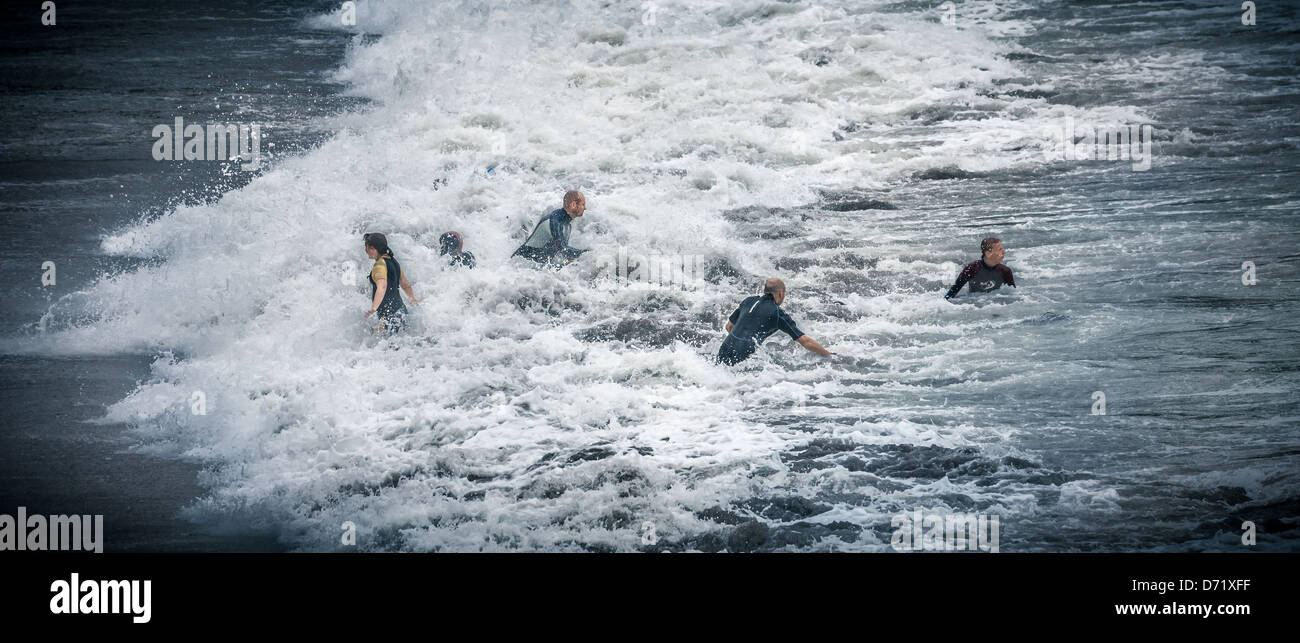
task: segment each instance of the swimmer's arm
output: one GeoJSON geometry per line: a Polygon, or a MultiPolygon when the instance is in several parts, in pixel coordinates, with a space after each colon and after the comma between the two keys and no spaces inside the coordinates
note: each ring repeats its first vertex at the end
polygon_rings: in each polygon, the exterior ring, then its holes
{"type": "Polygon", "coordinates": [[[375,279],[375,293],[370,310],[366,314],[367,317],[376,311],[382,302],[385,291],[386,291],[387,279],[375,279]]]}
{"type": "Polygon", "coordinates": [[[549,224],[549,230],[551,234],[550,249],[554,252],[558,252],[566,247],[568,240],[563,234],[563,222],[554,214],[550,217],[549,224]]]}
{"type": "Polygon", "coordinates": [[[832,354],[823,347],[815,340],[805,334],[800,336],[796,341],[805,348],[810,351],[825,357],[830,357],[832,354]]]}
{"type": "Polygon", "coordinates": [[[401,276],[400,285],[401,289],[405,292],[412,303],[419,303],[419,301],[414,294],[410,283],[409,283],[404,274],[401,276]]]}
{"type": "Polygon", "coordinates": [[[947,292],[943,298],[950,299],[956,295],[961,289],[978,270],[974,262],[966,266],[958,276],[956,282],[947,292]]]}
{"type": "Polygon", "coordinates": [[[728,321],[726,325],[726,329],[727,333],[730,333],[735,323],[738,321],[744,301],[741,305],[742,306],[738,306],[728,318],[728,321]]]}

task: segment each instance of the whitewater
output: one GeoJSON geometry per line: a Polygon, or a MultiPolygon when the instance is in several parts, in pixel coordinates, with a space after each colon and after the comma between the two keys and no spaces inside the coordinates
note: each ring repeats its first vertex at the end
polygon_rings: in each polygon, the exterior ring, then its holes
{"type": "MultiPolygon", "coordinates": [[[[1158,111],[1158,98],[1065,87],[1068,53],[1031,40],[1057,16],[1030,3],[967,3],[954,26],[925,3],[709,1],[625,3],[576,1],[487,3],[357,2],[357,25],[343,25],[338,12],[303,17],[312,27],[357,33],[336,78],[369,103],[318,123],[335,134],[310,152],[281,158],[249,184],[211,200],[142,219],[103,238],[104,253],[141,261],[53,304],[23,350],[58,355],[154,354],[150,377],[106,411],[104,422],[128,424],[140,450],[201,463],[204,494],[185,510],[189,520],[269,528],[292,550],[339,551],[342,525],[357,526],[357,549],[373,551],[890,551],[891,517],[916,510],[1000,515],[1002,551],[1236,549],[1238,515],[1288,519],[1298,494],[1296,384],[1294,365],[1294,281],[1276,280],[1242,291],[1239,263],[1294,267],[1296,201],[1283,176],[1256,172],[1257,218],[1233,214],[1185,192],[1235,189],[1171,175],[1170,167],[1238,156],[1238,141],[1158,111]],[[740,368],[713,365],[727,313],[772,275],[788,283],[786,312],[839,358],[824,361],[777,335],[740,368]],[[1053,162],[1051,133],[1067,118],[1100,126],[1153,125],[1157,157],[1145,174],[1122,164],[1053,162]],[[420,298],[404,336],[380,341],[370,331],[363,232],[384,232],[420,298]],[[585,192],[589,210],[574,226],[573,244],[593,251],[562,271],[538,270],[509,255],[568,188],[585,192]],[[1019,288],[950,303],[941,296],[986,235],[1003,238],[1019,288]],[[631,254],[703,257],[700,281],[689,285],[622,282],[605,263],[621,249],[631,254]],[[479,260],[474,271],[444,266],[436,239],[455,229],[479,260]],[[1107,394],[1109,415],[1093,415],[1095,391],[1107,394]],[[1214,256],[1206,236],[1234,253],[1214,256]]],[[[1093,63],[1095,83],[1157,73],[1210,90],[1233,85],[1238,72],[1212,54],[1129,52],[1093,63]]],[[[1292,537],[1266,536],[1264,547],[1295,548],[1292,537]]]]}

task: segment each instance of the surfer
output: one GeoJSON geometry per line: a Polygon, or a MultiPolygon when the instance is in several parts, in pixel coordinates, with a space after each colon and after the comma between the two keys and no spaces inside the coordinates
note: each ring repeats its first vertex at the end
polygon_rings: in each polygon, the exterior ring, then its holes
{"type": "Polygon", "coordinates": [[[368,233],[363,236],[366,255],[375,261],[368,277],[372,286],[371,303],[365,315],[369,317],[377,312],[380,323],[376,328],[377,334],[394,334],[404,327],[406,310],[398,290],[399,284],[413,303],[418,303],[411,286],[389,247],[385,235],[381,233],[368,233]]]}
{"type": "Polygon", "coordinates": [[[786,289],[783,281],[777,278],[770,278],[764,283],[763,294],[745,298],[730,316],[725,328],[729,334],[721,345],[716,361],[729,365],[733,365],[748,358],[765,339],[778,330],[785,332],[795,341],[808,350],[826,357],[833,355],[816,341],[799,330],[793,321],[780,307],[785,297],[786,289]]]}
{"type": "Polygon", "coordinates": [[[446,256],[449,266],[464,266],[471,269],[475,267],[476,261],[472,253],[463,250],[463,240],[460,234],[454,230],[441,234],[439,241],[440,245],[440,256],[446,256]]]}
{"type": "Polygon", "coordinates": [[[943,298],[950,299],[956,295],[969,282],[968,292],[987,292],[998,289],[1004,284],[1015,287],[1011,269],[1001,263],[1005,253],[1001,240],[995,237],[989,237],[982,240],[980,245],[982,254],[981,259],[967,264],[959,274],[955,283],[947,292],[943,298]]]}
{"type": "Polygon", "coordinates": [[[585,197],[580,191],[570,190],[564,194],[562,208],[553,211],[541,219],[528,239],[511,256],[522,256],[540,263],[563,265],[574,259],[587,250],[569,247],[572,220],[582,216],[585,211],[585,197]]]}

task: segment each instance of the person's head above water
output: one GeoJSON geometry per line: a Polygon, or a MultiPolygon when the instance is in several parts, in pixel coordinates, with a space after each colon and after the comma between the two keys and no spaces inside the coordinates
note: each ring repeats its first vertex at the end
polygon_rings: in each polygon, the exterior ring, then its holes
{"type": "Polygon", "coordinates": [[[763,289],[763,294],[768,295],[772,295],[774,300],[778,305],[782,303],[785,297],[786,289],[784,282],[781,279],[773,277],[766,280],[763,289]]]}
{"type": "Polygon", "coordinates": [[[442,234],[439,239],[440,249],[440,256],[447,257],[448,264],[452,266],[465,266],[473,269],[476,264],[476,259],[473,254],[463,249],[463,239],[459,233],[454,231],[449,231],[442,234]]]}
{"type": "Polygon", "coordinates": [[[449,254],[458,255],[462,252],[463,246],[463,240],[459,233],[454,231],[450,231],[442,234],[439,241],[440,245],[440,255],[445,255],[449,254]]]}
{"type": "Polygon", "coordinates": [[[568,213],[571,218],[575,218],[583,216],[586,206],[585,201],[585,197],[581,192],[574,190],[567,191],[563,198],[563,209],[568,213]]]}
{"type": "Polygon", "coordinates": [[[980,245],[982,254],[982,258],[985,264],[991,267],[995,267],[1000,264],[1005,256],[1005,252],[1001,240],[995,237],[989,237],[982,240],[980,245]]]}
{"type": "Polygon", "coordinates": [[[375,259],[386,254],[391,254],[385,234],[379,233],[365,233],[363,237],[366,253],[370,258],[375,259]]]}

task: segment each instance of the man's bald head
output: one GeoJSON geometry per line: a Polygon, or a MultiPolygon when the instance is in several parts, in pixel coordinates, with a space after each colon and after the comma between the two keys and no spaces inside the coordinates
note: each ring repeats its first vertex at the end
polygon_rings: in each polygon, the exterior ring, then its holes
{"type": "Polygon", "coordinates": [[[585,210],[585,197],[580,191],[574,190],[570,190],[565,193],[563,199],[563,209],[572,217],[578,217],[582,216],[585,210]]]}
{"type": "Polygon", "coordinates": [[[764,283],[763,291],[764,295],[771,295],[776,303],[779,305],[784,301],[786,288],[784,282],[778,278],[773,277],[767,279],[764,283]]]}

